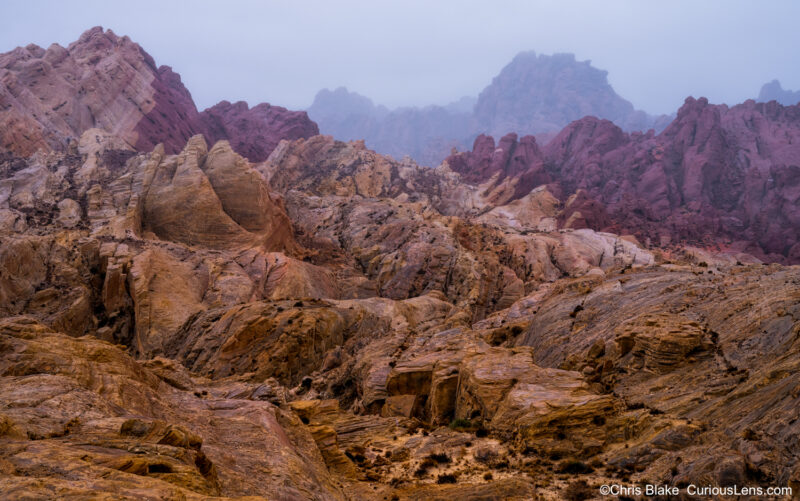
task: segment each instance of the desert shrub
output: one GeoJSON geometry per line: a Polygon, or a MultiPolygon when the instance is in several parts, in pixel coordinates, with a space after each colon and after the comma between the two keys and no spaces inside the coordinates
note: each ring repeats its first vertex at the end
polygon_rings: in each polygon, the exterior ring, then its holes
{"type": "Polygon", "coordinates": [[[454,430],[461,429],[467,429],[472,427],[472,422],[467,419],[458,418],[451,421],[449,428],[454,430]]]}
{"type": "Polygon", "coordinates": [[[585,474],[590,473],[595,470],[590,466],[581,461],[572,459],[568,459],[559,464],[557,470],[555,470],[559,473],[578,474],[585,474]]]}
{"type": "Polygon", "coordinates": [[[445,453],[432,453],[426,458],[434,461],[439,464],[447,464],[451,462],[451,458],[445,453]]]}

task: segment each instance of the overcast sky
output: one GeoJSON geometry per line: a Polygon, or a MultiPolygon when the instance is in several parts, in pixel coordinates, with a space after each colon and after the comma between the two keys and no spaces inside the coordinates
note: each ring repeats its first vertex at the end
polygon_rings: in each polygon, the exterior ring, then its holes
{"type": "Polygon", "coordinates": [[[0,5],[0,52],[33,42],[46,48],[53,41],[65,46],[90,27],[100,25],[141,44],[161,64],[168,64],[179,73],[201,110],[223,99],[248,101],[252,105],[264,101],[292,108],[307,108],[320,88],[345,86],[387,106],[444,104],[465,95],[477,95],[518,51],[534,50],[539,53],[570,52],[609,73],[609,81],[619,94],[650,113],[673,113],[688,95],[708,97],[712,102],[737,103],[756,96],[762,84],[777,77],[787,89],[800,89],[800,1],[786,0],[752,1],[727,0],[655,1],[435,1],[431,0],[371,1],[210,1],[206,2],[150,1],[69,1],[1,0],[0,5]]]}

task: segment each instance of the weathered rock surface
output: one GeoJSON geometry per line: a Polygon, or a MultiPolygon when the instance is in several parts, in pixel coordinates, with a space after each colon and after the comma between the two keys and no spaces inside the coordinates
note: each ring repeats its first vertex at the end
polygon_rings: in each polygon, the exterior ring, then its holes
{"type": "Polygon", "coordinates": [[[489,226],[458,217],[444,216],[441,212],[465,216],[489,210],[492,199],[503,199],[501,195],[483,193],[473,186],[466,198],[449,188],[458,182],[446,168],[433,171],[381,157],[357,144],[336,143],[329,137],[321,136],[310,140],[283,143],[260,169],[276,189],[284,191],[288,211],[300,235],[299,242],[316,253],[309,259],[319,266],[347,265],[361,273],[382,297],[402,299],[435,290],[440,291],[475,318],[508,306],[542,280],[549,281],[564,275],[583,275],[593,268],[649,264],[653,256],[636,245],[612,235],[585,230],[560,232],[554,229],[558,213],[554,201],[541,194],[548,221],[516,222],[512,225],[489,226]],[[535,232],[540,225],[548,232],[535,232]]]}
{"type": "Polygon", "coordinates": [[[119,37],[110,30],[95,27],[83,33],[79,39],[65,48],[55,44],[46,49],[31,44],[0,55],[0,148],[26,157],[39,149],[60,151],[90,128],[98,128],[116,136],[139,151],[148,151],[161,142],[168,154],[180,151],[191,136],[203,133],[212,142],[228,138],[236,151],[254,161],[263,160],[280,140],[309,137],[318,133],[317,127],[305,114],[263,104],[248,109],[244,102],[233,105],[225,101],[201,113],[197,110],[189,92],[169,66],[157,67],[152,57],[127,37],[119,37]]]}
{"type": "Polygon", "coordinates": [[[231,396],[231,385],[193,383],[194,392],[174,387],[112,344],[87,337],[69,338],[23,316],[0,320],[0,339],[4,354],[0,367],[0,410],[4,424],[0,444],[1,484],[5,499],[114,496],[126,499],[206,499],[210,497],[277,496],[283,499],[346,499],[345,495],[330,476],[309,432],[295,415],[268,402],[243,395],[231,396]]]}
{"type": "Polygon", "coordinates": [[[489,183],[492,190],[512,191],[511,200],[526,196],[536,185],[545,185],[567,205],[562,213],[561,226],[633,234],[642,242],[668,247],[690,244],[753,254],[762,260],[797,263],[799,242],[797,168],[800,108],[772,103],[762,104],[751,101],[732,107],[708,104],[707,100],[688,98],[677,117],[661,134],[627,134],[610,122],[588,117],[570,124],[540,151],[532,137],[505,136],[495,148],[493,139],[482,136],[476,139],[473,151],[452,156],[447,161],[448,165],[474,183],[489,183]]]}

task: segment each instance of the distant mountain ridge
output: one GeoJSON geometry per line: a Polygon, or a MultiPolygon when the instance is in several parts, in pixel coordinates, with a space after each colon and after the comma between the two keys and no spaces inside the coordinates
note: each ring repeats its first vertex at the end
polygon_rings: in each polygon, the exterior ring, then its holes
{"type": "Polygon", "coordinates": [[[800,91],[793,91],[783,89],[779,80],[776,79],[763,85],[758,96],[758,101],[763,102],[776,101],[784,105],[794,105],[800,103],[800,91]]]}
{"type": "Polygon", "coordinates": [[[408,155],[425,165],[437,165],[454,147],[460,150],[467,149],[478,134],[488,134],[499,136],[512,132],[522,135],[537,135],[542,139],[549,139],[569,123],[585,116],[595,116],[612,121],[626,131],[662,130],[671,120],[666,116],[656,117],[635,109],[632,104],[618,95],[607,81],[607,72],[593,67],[589,61],[578,62],[572,54],[539,55],[530,51],[519,53],[477,97],[466,97],[445,106],[408,107],[391,110],[375,104],[368,98],[342,87],[332,91],[324,89],[319,92],[308,111],[310,117],[318,123],[322,132],[344,140],[364,139],[368,147],[399,158],[408,155]]]}
{"type": "Polygon", "coordinates": [[[430,106],[422,108],[404,107],[393,110],[381,105],[375,105],[369,98],[342,87],[333,90],[323,89],[316,95],[313,105],[306,111],[320,127],[321,133],[331,135],[340,140],[365,140],[367,146],[379,152],[399,159],[407,155],[424,165],[437,166],[453,148],[464,149],[477,130],[477,123],[472,111],[476,99],[467,97],[445,106],[430,106]]]}
{"type": "Polygon", "coordinates": [[[626,131],[645,131],[651,128],[663,129],[669,121],[635,109],[631,103],[618,95],[607,81],[607,72],[593,67],[590,61],[578,62],[573,54],[538,55],[532,51],[519,53],[480,94],[475,109],[475,114],[482,129],[493,135],[503,135],[510,132],[521,134],[556,133],[570,123],[586,116],[594,116],[612,121],[626,131]]]}

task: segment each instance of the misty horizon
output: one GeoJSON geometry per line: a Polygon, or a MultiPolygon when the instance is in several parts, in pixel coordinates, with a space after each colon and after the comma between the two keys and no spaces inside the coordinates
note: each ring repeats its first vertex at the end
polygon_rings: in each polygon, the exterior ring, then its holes
{"type": "Polygon", "coordinates": [[[100,2],[41,2],[34,11],[28,2],[11,1],[4,6],[7,15],[0,22],[0,52],[31,43],[67,45],[96,24],[139,43],[161,65],[171,66],[181,77],[201,110],[222,100],[270,103],[292,109],[308,109],[319,90],[344,87],[388,108],[445,105],[466,96],[476,97],[519,52],[534,51],[539,54],[569,53],[608,73],[608,81],[618,94],[649,114],[673,114],[688,96],[706,97],[712,102],[733,105],[757,96],[762,85],[777,78],[785,89],[800,89],[800,68],[793,61],[800,37],[792,25],[800,12],[800,5],[787,1],[769,3],[757,12],[746,2],[674,2],[667,5],[640,5],[632,1],[611,4],[535,2],[503,2],[487,12],[475,3],[412,4],[346,2],[306,4],[238,2],[219,12],[214,3],[194,4],[190,10],[178,4],[141,2],[135,11],[100,2]]]}

